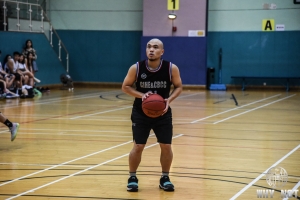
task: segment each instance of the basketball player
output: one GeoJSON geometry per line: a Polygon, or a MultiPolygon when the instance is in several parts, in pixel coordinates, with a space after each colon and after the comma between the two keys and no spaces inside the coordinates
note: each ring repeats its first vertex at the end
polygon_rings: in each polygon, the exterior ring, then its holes
{"type": "Polygon", "coordinates": [[[138,180],[136,176],[136,172],[141,160],[142,153],[146,144],[151,128],[154,132],[161,149],[160,161],[162,169],[162,175],[160,179],[159,187],[165,191],[174,191],[174,187],[169,178],[169,172],[173,157],[171,146],[173,132],[171,108],[168,105],[182,92],[182,84],[178,67],[170,62],[160,59],[164,52],[163,43],[158,39],[152,39],[147,43],[146,52],[148,59],[143,61],[138,62],[130,67],[128,73],[123,82],[122,89],[125,93],[135,97],[131,117],[134,144],[129,156],[129,176],[127,188],[127,191],[132,192],[138,191],[138,180]],[[145,115],[142,110],[142,101],[154,93],[156,93],[162,96],[166,102],[166,106],[163,115],[157,118],[151,118],[145,115]],[[174,89],[170,95],[170,87],[173,83],[174,89]],[[136,88],[132,87],[135,82],[136,88]]]}
{"type": "Polygon", "coordinates": [[[10,122],[0,111],[0,122],[4,124],[10,129],[11,135],[11,141],[14,141],[15,137],[16,138],[18,131],[19,127],[19,123],[14,123],[10,122]]]}

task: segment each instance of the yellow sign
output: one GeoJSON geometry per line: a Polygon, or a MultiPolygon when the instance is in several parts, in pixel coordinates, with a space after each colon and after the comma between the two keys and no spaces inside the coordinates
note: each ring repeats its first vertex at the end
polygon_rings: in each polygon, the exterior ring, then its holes
{"type": "Polygon", "coordinates": [[[167,0],[167,6],[168,10],[179,10],[179,0],[167,0]]]}
{"type": "Polygon", "coordinates": [[[262,31],[275,31],[275,20],[273,19],[266,19],[262,20],[262,31]]]}

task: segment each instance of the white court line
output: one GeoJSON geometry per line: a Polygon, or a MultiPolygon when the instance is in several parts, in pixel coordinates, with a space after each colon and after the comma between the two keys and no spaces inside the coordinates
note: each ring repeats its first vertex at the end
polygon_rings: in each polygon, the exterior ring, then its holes
{"type": "Polygon", "coordinates": [[[276,97],[281,95],[282,94],[277,94],[279,95],[276,95],[266,98],[256,101],[252,102],[253,103],[246,104],[242,106],[241,106],[231,109],[215,114],[209,116],[196,120],[195,120],[190,123],[196,123],[203,120],[219,115],[235,110],[251,105],[265,100],[276,97]]]}
{"type": "Polygon", "coordinates": [[[278,100],[271,102],[261,106],[254,108],[244,112],[237,114],[227,118],[214,122],[213,124],[217,124],[219,123],[227,120],[241,115],[247,113],[258,109],[264,107],[275,103],[286,99],[289,98],[290,98],[296,95],[297,94],[294,94],[287,97],[283,98],[282,98],[278,100]]]}
{"type": "MultiPolygon", "coordinates": [[[[297,190],[298,187],[300,187],[300,181],[293,187],[292,191],[292,195],[296,189],[297,190]]],[[[282,200],[287,200],[290,198],[285,198],[282,200]]],[[[294,198],[298,198],[296,197],[300,195],[298,195],[294,198]]]]}
{"type": "MultiPolygon", "coordinates": [[[[37,190],[53,184],[66,179],[77,175],[92,169],[103,165],[114,161],[127,156],[130,154],[128,153],[127,153],[120,156],[106,161],[91,167],[85,169],[69,175],[65,177],[59,179],[48,183],[35,188],[19,194],[11,197],[6,200],[10,200],[19,197],[28,193],[35,192],[37,190]]],[[[150,145],[144,148],[147,149],[154,146],[158,145],[160,143],[157,143],[150,145]]],[[[182,136],[184,134],[179,134],[181,135],[174,136],[173,139],[177,138],[182,136]]]]}
{"type": "Polygon", "coordinates": [[[266,174],[267,174],[268,170],[271,168],[276,166],[285,159],[293,153],[300,148],[300,145],[299,145],[296,147],[284,156],[270,167],[266,170],[260,175],[255,179],[247,185],[241,190],[230,199],[231,200],[233,200],[240,196],[240,195],[255,183],[260,179],[266,174]]]}
{"type": "MultiPolygon", "coordinates": [[[[57,131],[72,132],[83,132],[83,130],[73,130],[65,129],[61,130],[53,129],[36,129],[32,128],[34,129],[28,128],[22,128],[22,130],[26,130],[30,131],[34,130],[39,131],[57,131]]],[[[94,130],[85,130],[89,132],[102,133],[133,133],[130,131],[121,131],[105,130],[98,130],[100,131],[94,130]]]]}
{"type": "MultiPolygon", "coordinates": [[[[116,109],[109,110],[95,113],[86,115],[79,116],[71,118],[70,118],[71,120],[80,118],[89,116],[93,116],[95,115],[107,113],[116,111],[120,110],[129,109],[127,108],[132,108],[132,106],[126,106],[128,107],[124,107],[116,109]]],[[[199,94],[191,94],[189,95],[181,96],[176,99],[180,98],[184,98],[186,97],[198,95],[199,94]]]]}
{"type": "Polygon", "coordinates": [[[177,98],[174,100],[179,99],[191,96],[195,96],[201,93],[197,93],[195,94],[191,94],[177,97],[177,98]]]}
{"type": "Polygon", "coordinates": [[[120,108],[116,109],[113,109],[104,111],[91,114],[79,116],[71,118],[70,117],[71,120],[80,118],[90,116],[101,114],[106,113],[112,112],[120,110],[129,109],[127,108],[132,108],[132,106],[128,106],[120,108]]]}
{"type": "MultiPolygon", "coordinates": [[[[0,187],[7,184],[17,181],[24,178],[29,177],[33,175],[38,174],[43,172],[54,168],[59,167],[66,164],[89,157],[103,152],[116,148],[127,144],[132,143],[132,140],[118,145],[117,145],[92,153],[75,159],[56,165],[53,166],[36,172],[30,174],[17,178],[10,181],[5,182],[1,184],[0,183],[0,187]]],[[[154,135],[155,134],[150,134],[150,136],[154,135]]]]}
{"type": "MultiPolygon", "coordinates": [[[[92,93],[88,95],[83,94],[69,97],[70,96],[61,98],[55,98],[51,100],[39,102],[34,102],[34,104],[32,102],[25,104],[18,105],[14,106],[9,106],[5,105],[5,109],[6,108],[11,108],[22,107],[34,105],[40,105],[45,104],[58,102],[69,101],[77,100],[82,99],[96,97],[102,94],[107,95],[107,94],[111,94],[116,93],[121,91],[117,90],[113,90],[115,91],[102,92],[104,93],[98,92],[92,93]],[[76,98],[71,98],[74,97],[76,98]]],[[[0,108],[4,108],[4,107],[0,107],[0,108]]]]}
{"type": "MultiPolygon", "coordinates": [[[[39,167],[48,166],[54,166],[56,165],[44,164],[30,164],[14,163],[0,163],[0,165],[8,165],[23,166],[41,166],[39,167]]],[[[82,167],[80,168],[85,167],[89,167],[92,165],[63,165],[60,167],[73,167],[75,168],[82,167]]]]}
{"type": "Polygon", "coordinates": [[[4,131],[0,131],[0,134],[8,132],[10,130],[2,130],[4,131]]]}

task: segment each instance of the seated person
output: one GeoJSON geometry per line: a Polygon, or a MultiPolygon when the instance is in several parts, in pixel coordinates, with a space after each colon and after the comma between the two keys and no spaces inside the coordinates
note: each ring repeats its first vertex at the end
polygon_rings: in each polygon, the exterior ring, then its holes
{"type": "Polygon", "coordinates": [[[29,85],[33,87],[34,85],[34,77],[32,73],[28,70],[26,66],[25,59],[24,55],[20,55],[19,61],[19,65],[17,71],[17,73],[21,74],[23,77],[23,84],[25,85],[29,85]]]}
{"type": "Polygon", "coordinates": [[[17,91],[16,93],[18,94],[18,90],[22,90],[22,88],[23,76],[18,73],[17,70],[19,66],[19,62],[18,62],[20,55],[20,53],[18,52],[14,52],[13,54],[13,58],[8,60],[7,63],[8,71],[9,69],[9,74],[11,74],[15,76],[15,80],[14,81],[16,85],[16,91],[17,91]]]}
{"type": "MultiPolygon", "coordinates": [[[[7,89],[8,87],[9,89],[12,85],[15,78],[15,76],[13,75],[8,74],[6,71],[4,66],[5,66],[7,62],[7,58],[9,58],[9,56],[7,56],[5,60],[5,64],[3,67],[0,61],[0,79],[4,81],[5,81],[7,89]]],[[[1,56],[1,50],[0,52],[0,58],[1,56]]]]}

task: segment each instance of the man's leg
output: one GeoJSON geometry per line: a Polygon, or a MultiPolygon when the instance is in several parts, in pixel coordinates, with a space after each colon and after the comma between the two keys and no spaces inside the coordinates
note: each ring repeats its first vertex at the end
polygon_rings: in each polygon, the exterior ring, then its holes
{"type": "Polygon", "coordinates": [[[132,172],[136,172],[137,169],[141,161],[142,152],[143,152],[145,145],[146,144],[136,144],[134,140],[134,144],[133,148],[130,153],[129,158],[129,169],[130,173],[132,172]]]}
{"type": "Polygon", "coordinates": [[[4,124],[10,129],[11,135],[11,141],[12,141],[16,138],[19,127],[19,124],[18,123],[14,123],[10,122],[0,111],[0,122],[4,124]]]}
{"type": "Polygon", "coordinates": [[[164,144],[160,143],[161,151],[160,160],[162,168],[162,172],[166,172],[169,173],[173,158],[173,154],[171,146],[171,144],[164,144]]]}
{"type": "Polygon", "coordinates": [[[144,150],[145,144],[136,144],[135,140],[134,142],[134,146],[129,155],[129,176],[127,188],[127,191],[132,192],[137,192],[138,190],[138,180],[136,176],[136,172],[139,165],[140,164],[143,150],[144,150]]]}
{"type": "Polygon", "coordinates": [[[160,159],[162,170],[162,174],[159,187],[165,191],[174,191],[174,186],[171,182],[169,177],[169,173],[173,158],[173,154],[171,146],[171,144],[166,144],[160,143],[161,150],[161,154],[160,159]]]}

